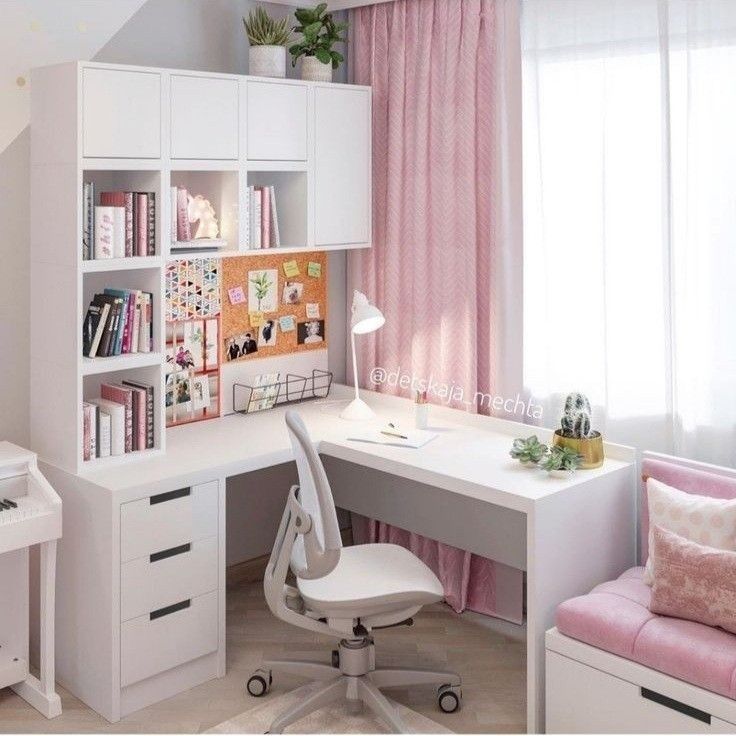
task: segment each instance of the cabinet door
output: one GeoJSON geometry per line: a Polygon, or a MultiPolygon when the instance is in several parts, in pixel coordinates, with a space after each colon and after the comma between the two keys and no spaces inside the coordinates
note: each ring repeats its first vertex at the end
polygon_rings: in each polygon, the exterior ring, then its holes
{"type": "Polygon", "coordinates": [[[182,75],[171,75],[171,157],[178,159],[238,159],[238,80],[182,75]]]}
{"type": "Polygon", "coordinates": [[[316,86],[315,91],[315,181],[316,192],[315,213],[315,245],[338,245],[370,242],[371,194],[371,114],[369,90],[338,87],[316,86]]]}
{"type": "Polygon", "coordinates": [[[84,157],[160,158],[161,153],[161,79],[159,73],[88,68],[83,70],[83,145],[84,157]]]}
{"type": "Polygon", "coordinates": [[[247,158],[253,160],[279,160],[302,161],[307,160],[307,100],[308,90],[306,85],[259,82],[249,81],[247,85],[248,94],[247,103],[247,158]]]}

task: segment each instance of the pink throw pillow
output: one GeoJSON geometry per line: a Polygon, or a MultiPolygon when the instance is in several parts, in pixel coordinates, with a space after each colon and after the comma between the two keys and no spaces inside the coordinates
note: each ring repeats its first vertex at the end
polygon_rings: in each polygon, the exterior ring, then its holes
{"type": "Polygon", "coordinates": [[[736,634],[736,553],[702,545],[684,538],[659,526],[654,526],[652,538],[654,545],[651,557],[653,564],[653,583],[650,610],[654,613],[695,621],[711,626],[717,626],[736,634]]]}

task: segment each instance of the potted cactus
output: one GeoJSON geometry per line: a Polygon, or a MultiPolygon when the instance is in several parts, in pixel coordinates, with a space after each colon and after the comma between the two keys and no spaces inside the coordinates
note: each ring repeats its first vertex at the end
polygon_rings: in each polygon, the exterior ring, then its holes
{"type": "Polygon", "coordinates": [[[580,467],[584,457],[574,450],[567,447],[557,445],[553,445],[548,453],[539,461],[539,467],[545,470],[551,475],[557,477],[567,477],[579,467],[580,467]]]}
{"type": "Polygon", "coordinates": [[[566,448],[582,456],[579,468],[588,469],[600,467],[604,460],[603,443],[601,433],[592,429],[591,420],[592,412],[590,402],[584,394],[578,393],[571,393],[566,397],[564,412],[561,421],[561,428],[555,431],[552,445],[566,448]]]}
{"type": "Polygon", "coordinates": [[[278,20],[272,19],[263,8],[258,7],[242,20],[250,43],[249,56],[249,74],[259,76],[278,78],[285,78],[286,64],[286,54],[285,47],[289,40],[288,17],[278,20]]]}
{"type": "Polygon", "coordinates": [[[536,435],[533,435],[527,438],[518,438],[513,441],[512,447],[509,453],[511,457],[520,461],[522,465],[530,466],[537,465],[547,452],[547,445],[540,443],[536,435]]]}

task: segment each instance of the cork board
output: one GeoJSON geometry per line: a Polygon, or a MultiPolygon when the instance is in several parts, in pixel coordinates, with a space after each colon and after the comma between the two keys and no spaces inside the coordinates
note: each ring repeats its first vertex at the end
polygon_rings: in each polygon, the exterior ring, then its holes
{"type": "Polygon", "coordinates": [[[222,309],[221,313],[222,337],[222,363],[244,361],[292,353],[326,348],[327,294],[327,254],[323,252],[311,252],[295,254],[266,253],[262,255],[222,258],[222,309]],[[298,269],[298,274],[285,271],[285,265],[298,269]],[[320,275],[315,275],[315,263],[320,275]]]}

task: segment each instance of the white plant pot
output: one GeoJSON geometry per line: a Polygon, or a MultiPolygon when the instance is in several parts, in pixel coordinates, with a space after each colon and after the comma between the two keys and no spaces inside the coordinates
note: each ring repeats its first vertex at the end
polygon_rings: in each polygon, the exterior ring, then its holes
{"type": "Polygon", "coordinates": [[[553,478],[568,479],[572,476],[573,471],[557,469],[558,470],[554,470],[548,471],[548,475],[553,478]]]}
{"type": "Polygon", "coordinates": [[[249,75],[276,78],[284,78],[286,73],[286,50],[283,46],[267,45],[262,45],[258,46],[251,46],[249,50],[249,75]]]}
{"type": "Polygon", "coordinates": [[[306,56],[302,58],[301,76],[302,80],[322,82],[332,82],[332,68],[331,64],[325,64],[321,62],[314,56],[306,56]]]}

